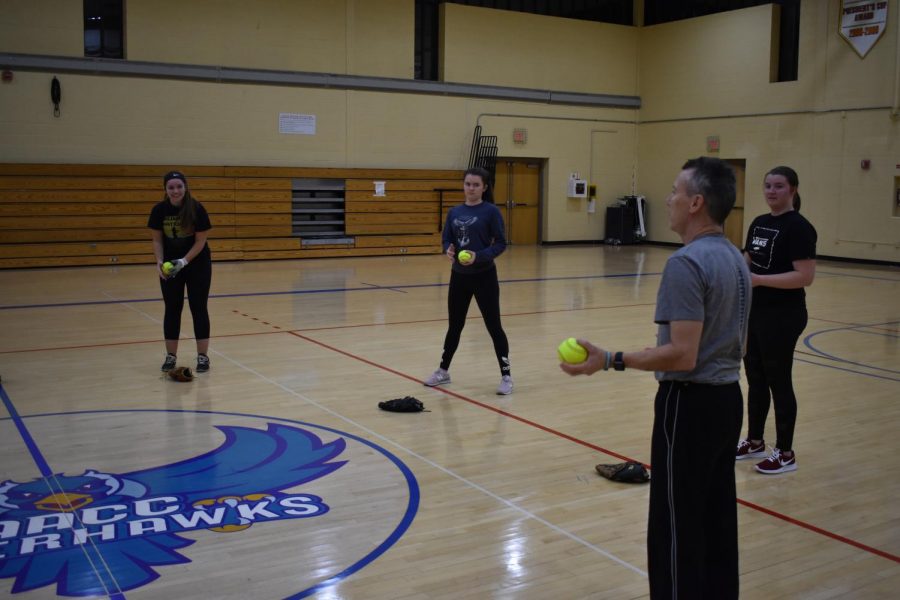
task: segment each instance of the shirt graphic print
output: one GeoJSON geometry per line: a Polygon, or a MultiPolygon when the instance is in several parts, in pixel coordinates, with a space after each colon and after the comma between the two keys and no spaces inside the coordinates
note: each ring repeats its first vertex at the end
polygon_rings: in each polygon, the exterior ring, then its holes
{"type": "Polygon", "coordinates": [[[780,232],[776,229],[757,226],[753,228],[752,238],[749,244],[749,253],[753,264],[764,269],[769,269],[772,265],[772,260],[774,252],[775,242],[780,232]]]}

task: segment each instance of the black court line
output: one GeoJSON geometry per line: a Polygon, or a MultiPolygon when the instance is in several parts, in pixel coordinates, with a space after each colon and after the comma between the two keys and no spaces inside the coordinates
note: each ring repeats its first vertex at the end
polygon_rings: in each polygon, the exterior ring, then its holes
{"type": "MultiPolygon", "coordinates": [[[[842,327],[827,329],[812,333],[806,336],[803,340],[805,346],[818,356],[840,362],[845,364],[893,374],[900,374],[900,370],[878,367],[858,362],[852,361],[836,356],[827,353],[814,346],[811,339],[823,334],[841,331],[856,331],[869,328],[876,329],[883,326],[896,325],[900,322],[896,321],[889,321],[881,323],[849,325],[842,327]]],[[[898,336],[892,333],[876,333],[881,336],[897,338],[898,336]]],[[[896,381],[900,381],[900,379],[889,377],[882,377],[884,378],[896,381]]],[[[872,332],[861,332],[874,335],[877,334],[872,332]]]]}
{"type": "Polygon", "coordinates": [[[869,275],[863,275],[848,273],[838,273],[826,271],[817,271],[816,275],[826,275],[840,277],[859,278],[900,283],[900,278],[885,277],[869,275]]]}

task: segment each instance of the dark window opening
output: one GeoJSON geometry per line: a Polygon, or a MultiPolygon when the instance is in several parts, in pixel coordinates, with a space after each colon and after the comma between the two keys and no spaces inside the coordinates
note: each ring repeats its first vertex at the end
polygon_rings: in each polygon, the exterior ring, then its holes
{"type": "Polygon", "coordinates": [[[439,0],[415,0],[415,79],[437,81],[439,80],[439,57],[438,53],[439,43],[439,0]]]}
{"type": "Polygon", "coordinates": [[[124,58],[124,0],[84,0],[83,4],[84,14],[84,56],[89,57],[116,58],[124,58]]]}
{"type": "Polygon", "coordinates": [[[800,19],[800,0],[784,0],[780,3],[780,12],[777,79],[778,82],[794,81],[798,80],[800,19]]]}

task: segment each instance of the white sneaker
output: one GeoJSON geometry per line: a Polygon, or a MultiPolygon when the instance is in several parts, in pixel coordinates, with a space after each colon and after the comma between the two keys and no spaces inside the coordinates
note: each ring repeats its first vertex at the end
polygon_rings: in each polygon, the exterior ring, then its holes
{"type": "Polygon", "coordinates": [[[448,371],[443,369],[439,368],[426,379],[424,383],[425,386],[432,387],[450,383],[451,379],[448,371]]]}
{"type": "Polygon", "coordinates": [[[496,391],[497,395],[508,395],[512,393],[513,389],[513,382],[510,375],[503,375],[496,391]]]}

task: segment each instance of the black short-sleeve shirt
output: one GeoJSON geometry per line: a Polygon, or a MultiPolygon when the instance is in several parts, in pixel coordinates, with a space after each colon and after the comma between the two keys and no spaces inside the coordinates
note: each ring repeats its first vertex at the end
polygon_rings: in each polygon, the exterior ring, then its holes
{"type": "MultiPolygon", "coordinates": [[[[793,262],[799,260],[816,259],[817,234],[815,228],[799,213],[792,210],[777,216],[765,214],[755,218],[749,228],[744,250],[751,258],[750,271],[755,274],[766,275],[785,273],[793,270],[793,262]]],[[[763,286],[758,286],[753,289],[752,306],[805,306],[805,292],[804,288],[790,289],[780,289],[763,286]]]]}
{"type": "MultiPolygon", "coordinates": [[[[207,211],[198,201],[196,208],[194,227],[192,231],[182,231],[179,216],[180,207],[173,206],[167,199],[156,204],[151,211],[147,226],[152,229],[161,231],[163,235],[163,245],[164,255],[163,260],[168,261],[183,258],[195,243],[195,232],[209,231],[212,227],[207,211]]],[[[211,253],[207,243],[201,252],[194,260],[200,259],[211,260],[211,253]]]]}

